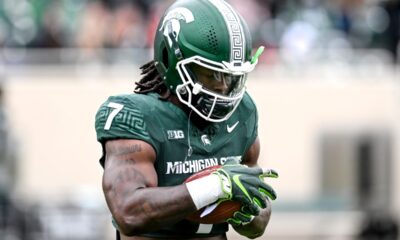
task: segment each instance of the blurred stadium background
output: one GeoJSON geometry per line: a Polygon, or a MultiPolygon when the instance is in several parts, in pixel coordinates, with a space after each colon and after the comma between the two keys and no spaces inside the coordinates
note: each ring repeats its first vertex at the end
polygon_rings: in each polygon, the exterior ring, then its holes
{"type": "MultiPolygon", "coordinates": [[[[262,239],[297,240],[326,239],[399,239],[400,203],[400,77],[399,67],[400,0],[230,0],[247,21],[253,35],[254,46],[265,45],[266,50],[256,71],[249,76],[248,89],[257,103],[260,114],[260,134],[262,145],[260,165],[278,170],[281,178],[271,181],[279,196],[273,204],[274,213],[267,231],[262,239]]],[[[98,106],[111,94],[132,92],[135,83],[139,78],[138,66],[151,58],[153,35],[160,15],[171,1],[151,0],[105,0],[101,1],[79,0],[0,0],[0,239],[9,240],[41,239],[64,240],[113,239],[114,234],[101,189],[102,170],[98,162],[101,152],[94,130],[94,116],[98,106]]],[[[234,232],[229,231],[230,239],[241,239],[234,232]]]]}

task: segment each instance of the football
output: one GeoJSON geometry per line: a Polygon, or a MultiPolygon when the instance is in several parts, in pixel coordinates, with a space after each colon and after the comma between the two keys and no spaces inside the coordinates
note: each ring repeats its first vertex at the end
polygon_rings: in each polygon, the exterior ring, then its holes
{"type": "MultiPolygon", "coordinates": [[[[203,208],[188,216],[187,219],[194,222],[205,224],[212,224],[223,223],[228,218],[232,217],[236,211],[240,210],[241,206],[240,202],[235,201],[231,201],[227,200],[218,204],[212,204],[203,208]]],[[[217,166],[213,166],[205,169],[192,175],[184,181],[189,182],[194,180],[208,175],[212,173],[216,169],[220,168],[222,166],[218,165],[217,166]]]]}

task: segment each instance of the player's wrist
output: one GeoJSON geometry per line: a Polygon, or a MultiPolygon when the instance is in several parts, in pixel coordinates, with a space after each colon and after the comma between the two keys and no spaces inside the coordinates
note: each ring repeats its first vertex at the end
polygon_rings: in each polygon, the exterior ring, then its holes
{"type": "Polygon", "coordinates": [[[197,209],[200,209],[212,203],[213,203],[227,195],[226,194],[221,187],[221,181],[218,176],[214,174],[209,175],[186,183],[186,186],[191,197],[197,209]]]}
{"type": "Polygon", "coordinates": [[[219,197],[222,199],[232,199],[232,184],[229,174],[224,170],[220,169],[216,171],[212,174],[218,176],[221,189],[223,192],[223,194],[219,197]]]}

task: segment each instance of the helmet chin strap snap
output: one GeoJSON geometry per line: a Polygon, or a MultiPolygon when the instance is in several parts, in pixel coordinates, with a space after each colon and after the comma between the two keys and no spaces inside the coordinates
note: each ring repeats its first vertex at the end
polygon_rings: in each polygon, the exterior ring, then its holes
{"type": "Polygon", "coordinates": [[[185,86],[181,85],[178,85],[177,88],[177,90],[180,94],[185,95],[187,94],[187,90],[185,86]]]}
{"type": "Polygon", "coordinates": [[[203,86],[198,83],[196,83],[193,88],[193,91],[192,91],[194,95],[195,95],[199,94],[202,88],[202,87],[203,86]]]}

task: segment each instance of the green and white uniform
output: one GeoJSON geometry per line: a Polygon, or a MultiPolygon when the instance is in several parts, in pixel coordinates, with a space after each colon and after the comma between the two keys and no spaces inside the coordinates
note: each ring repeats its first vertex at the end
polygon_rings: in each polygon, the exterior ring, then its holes
{"type": "MultiPolygon", "coordinates": [[[[151,93],[149,94],[135,94],[112,96],[100,107],[96,115],[95,127],[97,134],[97,139],[103,146],[107,140],[118,139],[137,139],[149,143],[154,149],[156,153],[156,161],[154,166],[157,173],[159,187],[179,185],[192,174],[210,166],[223,164],[227,157],[242,157],[254,142],[257,135],[257,125],[258,119],[256,107],[249,95],[245,94],[237,109],[227,121],[211,124],[201,130],[190,122],[186,113],[171,102],[159,100],[159,94],[151,93]]],[[[226,223],[207,226],[183,220],[175,225],[142,235],[152,237],[203,237],[223,234],[229,229],[226,223]]],[[[99,162],[104,166],[104,147],[103,155],[99,162]]]]}

